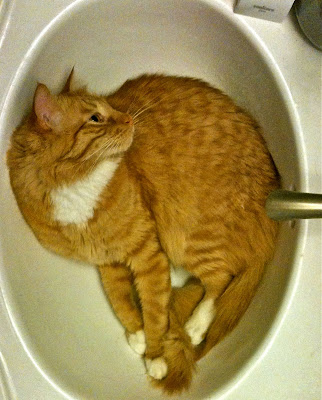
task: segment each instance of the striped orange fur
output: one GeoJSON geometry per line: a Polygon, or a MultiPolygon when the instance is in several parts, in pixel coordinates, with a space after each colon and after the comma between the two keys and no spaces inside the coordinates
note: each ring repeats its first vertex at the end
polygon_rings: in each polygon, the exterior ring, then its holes
{"type": "Polygon", "coordinates": [[[13,133],[7,159],[12,187],[22,214],[40,242],[47,248],[62,255],[92,263],[99,267],[102,283],[111,303],[136,351],[144,355],[147,371],[154,383],[170,393],[189,387],[196,360],[203,356],[236,325],[252,300],[266,264],[272,258],[278,226],[265,215],[264,205],[268,194],[279,186],[278,174],[261,134],[258,124],[226,95],[200,80],[158,75],[144,75],[128,82],[109,96],[98,96],[83,90],[71,90],[72,76],[70,76],[62,92],[54,96],[42,83],[37,86],[32,112],[13,133]],[[196,278],[181,289],[171,290],[170,263],[184,268],[196,278]]]}

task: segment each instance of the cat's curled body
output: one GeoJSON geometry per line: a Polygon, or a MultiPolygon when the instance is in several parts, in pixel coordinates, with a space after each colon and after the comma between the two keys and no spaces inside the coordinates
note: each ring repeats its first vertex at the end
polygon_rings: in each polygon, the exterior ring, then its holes
{"type": "Polygon", "coordinates": [[[129,342],[136,351],[144,355],[148,374],[160,382],[169,391],[180,390],[191,378],[183,379],[185,368],[192,370],[193,360],[201,357],[234,327],[250,303],[268,261],[272,256],[278,226],[266,216],[264,206],[267,194],[279,186],[278,174],[255,121],[221,92],[198,80],[158,75],[144,75],[126,83],[114,93],[106,97],[89,94],[86,90],[71,91],[69,78],[62,93],[56,96],[52,95],[44,85],[37,85],[32,113],[13,134],[8,156],[11,184],[21,211],[41,243],[57,253],[98,265],[104,287],[115,311],[127,331],[129,342]],[[193,283],[187,289],[188,299],[171,297],[170,264],[184,268],[199,280],[203,286],[193,283]],[[173,355],[174,337],[191,338],[185,349],[191,364],[179,361],[179,355],[173,355]],[[133,283],[140,299],[140,307],[132,300],[133,283]],[[178,304],[186,304],[186,310],[179,316],[178,304]],[[187,313],[203,297],[189,318],[187,313]]]}

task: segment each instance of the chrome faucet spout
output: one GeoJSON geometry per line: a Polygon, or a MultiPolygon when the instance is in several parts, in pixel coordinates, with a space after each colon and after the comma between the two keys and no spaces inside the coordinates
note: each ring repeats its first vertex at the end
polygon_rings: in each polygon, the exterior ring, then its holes
{"type": "Polygon", "coordinates": [[[276,220],[307,219],[312,218],[322,218],[322,194],[305,193],[282,190],[273,191],[268,197],[265,206],[267,214],[271,219],[276,220]]]}

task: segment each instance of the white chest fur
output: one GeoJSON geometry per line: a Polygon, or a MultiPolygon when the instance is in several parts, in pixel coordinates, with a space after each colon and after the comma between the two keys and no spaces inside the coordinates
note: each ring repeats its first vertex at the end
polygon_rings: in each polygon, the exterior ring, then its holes
{"type": "Polygon", "coordinates": [[[103,161],[90,173],[85,177],[77,181],[70,185],[66,185],[53,190],[51,193],[51,198],[53,206],[53,216],[56,221],[58,221],[64,225],[73,224],[83,224],[93,217],[97,203],[102,192],[113,176],[118,166],[118,162],[114,161],[103,161]]]}

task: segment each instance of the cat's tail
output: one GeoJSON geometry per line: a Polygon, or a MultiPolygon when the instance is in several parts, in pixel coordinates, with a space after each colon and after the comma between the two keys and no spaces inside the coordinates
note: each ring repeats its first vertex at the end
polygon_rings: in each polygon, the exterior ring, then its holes
{"type": "Polygon", "coordinates": [[[238,275],[234,277],[232,281],[226,290],[216,302],[216,316],[209,329],[205,339],[195,350],[196,351],[195,358],[196,361],[203,357],[219,342],[229,333],[233,330],[247,309],[255,293],[264,271],[264,266],[259,263],[256,265],[246,269],[238,275]]]}
{"type": "Polygon", "coordinates": [[[166,360],[168,367],[168,373],[166,377],[160,381],[152,379],[152,383],[156,386],[160,388],[166,393],[171,395],[187,389],[190,385],[195,368],[195,350],[191,343],[190,339],[183,327],[193,310],[203,297],[204,293],[204,289],[202,285],[192,278],[183,288],[177,289],[173,288],[169,313],[169,329],[164,340],[164,352],[163,356],[166,360]]]}

